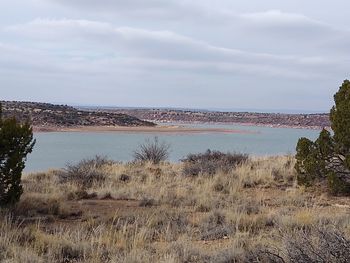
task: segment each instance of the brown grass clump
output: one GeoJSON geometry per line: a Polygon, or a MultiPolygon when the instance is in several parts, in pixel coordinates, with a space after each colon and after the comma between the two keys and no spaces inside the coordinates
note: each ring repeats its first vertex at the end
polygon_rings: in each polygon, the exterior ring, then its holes
{"type": "Polygon", "coordinates": [[[248,160],[248,155],[244,154],[232,153],[223,153],[219,151],[214,151],[208,150],[204,153],[190,154],[185,158],[181,160],[184,164],[183,170],[183,174],[186,176],[210,175],[214,175],[217,171],[222,171],[226,173],[232,169],[248,160]]]}
{"type": "Polygon", "coordinates": [[[299,188],[295,183],[294,160],[291,156],[274,157],[253,157],[227,170],[219,168],[209,176],[183,176],[184,163],[129,163],[125,164],[105,162],[100,166],[87,164],[87,169],[63,180],[61,176],[68,171],[50,171],[45,173],[26,175],[23,181],[24,193],[16,208],[0,211],[0,262],[177,262],[349,262],[350,214],[349,198],[330,196],[320,190],[299,188]],[[95,179],[91,174],[98,174],[95,179]]]}
{"type": "Polygon", "coordinates": [[[85,159],[76,164],[68,164],[65,170],[59,173],[59,178],[61,182],[73,182],[85,188],[90,187],[95,183],[101,183],[105,181],[107,177],[108,173],[108,168],[114,163],[105,157],[97,156],[93,157],[95,158],[89,159],[85,159]]]}

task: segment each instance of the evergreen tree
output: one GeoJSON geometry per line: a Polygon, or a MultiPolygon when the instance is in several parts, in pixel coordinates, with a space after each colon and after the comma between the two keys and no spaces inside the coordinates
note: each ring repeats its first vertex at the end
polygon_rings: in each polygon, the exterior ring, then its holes
{"type": "Polygon", "coordinates": [[[315,142],[303,137],[304,138],[300,138],[297,144],[296,163],[295,168],[298,174],[297,178],[299,183],[310,187],[312,181],[319,176],[318,155],[317,148],[315,142]]]}
{"type": "Polygon", "coordinates": [[[317,157],[319,168],[318,167],[320,177],[324,178],[327,176],[328,170],[329,165],[334,152],[334,141],[330,132],[325,129],[323,129],[315,143],[316,145],[317,157]]]}
{"type": "Polygon", "coordinates": [[[23,191],[21,183],[21,178],[22,172],[25,167],[25,163],[27,155],[32,152],[35,142],[33,135],[32,129],[29,122],[22,124],[20,123],[14,118],[3,119],[2,114],[2,108],[0,103],[0,206],[12,204],[18,201],[23,191]]]}
{"type": "Polygon", "coordinates": [[[344,162],[344,164],[348,170],[350,167],[350,82],[347,80],[345,80],[339,90],[334,96],[335,104],[331,110],[330,117],[332,124],[331,126],[333,131],[334,131],[335,151],[344,162]]]}
{"type": "Polygon", "coordinates": [[[350,147],[350,135],[349,137],[350,129],[350,84],[349,80],[345,80],[337,93],[334,95],[335,105],[332,107],[330,117],[332,125],[331,126],[334,132],[334,140],[343,147],[339,150],[344,150],[349,151],[350,147]]]}
{"type": "Polygon", "coordinates": [[[345,80],[339,90],[334,96],[335,105],[332,108],[330,114],[331,127],[334,134],[333,135],[325,129],[322,130],[317,140],[313,142],[305,138],[300,138],[296,148],[296,163],[295,167],[298,174],[298,183],[304,185],[311,185],[314,180],[321,180],[327,178],[332,193],[350,193],[350,82],[345,80]]]}

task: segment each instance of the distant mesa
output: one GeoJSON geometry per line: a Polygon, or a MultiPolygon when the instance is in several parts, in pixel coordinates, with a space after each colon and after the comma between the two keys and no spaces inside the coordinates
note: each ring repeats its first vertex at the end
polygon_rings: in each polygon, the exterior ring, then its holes
{"type": "Polygon", "coordinates": [[[34,129],[43,131],[48,130],[64,128],[87,126],[124,126],[128,127],[147,126],[149,127],[156,126],[156,124],[148,121],[144,121],[138,118],[123,113],[113,112],[105,112],[89,110],[82,110],[66,105],[58,105],[46,103],[10,101],[1,101],[4,117],[15,117],[21,121],[31,120],[34,129]]]}
{"type": "Polygon", "coordinates": [[[263,113],[257,112],[229,112],[202,110],[179,109],[121,108],[102,107],[94,108],[83,107],[77,108],[65,105],[58,105],[46,103],[10,101],[2,101],[4,113],[5,117],[14,116],[20,120],[24,121],[30,119],[35,129],[41,131],[60,130],[69,128],[86,127],[154,127],[158,123],[185,123],[212,123],[235,124],[277,127],[307,128],[312,129],[319,129],[331,127],[328,113],[309,114],[263,113]]]}
{"type": "Polygon", "coordinates": [[[189,123],[215,123],[232,124],[253,125],[260,126],[283,127],[319,129],[330,127],[329,113],[301,114],[271,113],[251,112],[231,112],[200,110],[160,109],[132,109],[106,109],[103,111],[114,112],[120,112],[142,119],[155,122],[174,123],[180,122],[189,123]]]}

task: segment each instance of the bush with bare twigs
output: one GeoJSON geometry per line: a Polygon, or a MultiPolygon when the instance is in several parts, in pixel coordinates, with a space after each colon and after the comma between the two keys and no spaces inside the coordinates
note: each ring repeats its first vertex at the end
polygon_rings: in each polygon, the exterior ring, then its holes
{"type": "Polygon", "coordinates": [[[225,153],[218,151],[214,151],[208,150],[204,153],[192,154],[187,155],[187,157],[181,160],[184,164],[183,171],[184,176],[197,176],[200,174],[212,175],[220,170],[226,173],[238,165],[244,162],[248,159],[248,154],[232,153],[225,153]]]}
{"type": "Polygon", "coordinates": [[[147,139],[145,143],[140,144],[138,149],[134,151],[133,157],[136,162],[150,162],[154,164],[158,164],[162,162],[167,160],[169,157],[170,150],[170,146],[168,143],[159,141],[158,137],[156,137],[152,140],[148,140],[147,139]]]}
{"type": "Polygon", "coordinates": [[[338,230],[324,227],[318,227],[314,226],[309,230],[302,230],[289,234],[283,234],[282,240],[284,241],[283,248],[273,249],[258,249],[250,253],[249,256],[251,260],[257,260],[254,262],[279,262],[283,263],[288,262],[309,263],[328,262],[334,262],[345,263],[350,261],[350,240],[346,238],[344,234],[338,230]]]}
{"type": "Polygon", "coordinates": [[[96,156],[93,158],[85,159],[76,164],[68,164],[63,172],[60,173],[59,176],[61,182],[73,182],[85,188],[90,187],[97,182],[101,183],[105,181],[107,176],[107,173],[104,168],[112,164],[113,162],[105,157],[96,156]]]}

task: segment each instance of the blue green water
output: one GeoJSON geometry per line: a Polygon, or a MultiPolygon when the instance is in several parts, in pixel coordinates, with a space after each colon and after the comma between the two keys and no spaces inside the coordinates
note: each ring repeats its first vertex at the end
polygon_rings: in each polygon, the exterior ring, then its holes
{"type": "Polygon", "coordinates": [[[305,137],[312,139],[316,138],[319,132],[315,130],[282,128],[276,128],[249,126],[231,125],[208,125],[202,124],[195,127],[220,128],[251,131],[255,133],[210,133],[188,134],[166,134],[103,132],[99,133],[91,132],[64,132],[36,133],[34,137],[38,140],[33,152],[29,157],[27,163],[26,172],[30,172],[46,170],[52,168],[62,168],[68,163],[73,163],[85,158],[91,157],[95,155],[104,155],[112,159],[122,161],[128,161],[132,160],[132,154],[139,144],[152,137],[157,136],[161,141],[165,141],[171,145],[170,161],[177,161],[189,153],[203,152],[207,149],[226,151],[242,152],[254,155],[266,155],[289,154],[295,152],[295,148],[298,138],[305,137]]]}

